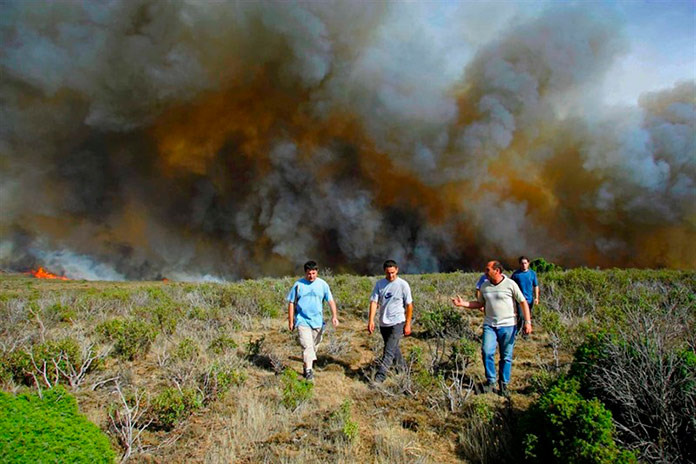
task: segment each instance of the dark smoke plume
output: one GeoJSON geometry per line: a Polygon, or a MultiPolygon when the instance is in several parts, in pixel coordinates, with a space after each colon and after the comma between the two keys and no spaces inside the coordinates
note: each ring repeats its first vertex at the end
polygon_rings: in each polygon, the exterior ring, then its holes
{"type": "Polygon", "coordinates": [[[40,265],[78,279],[221,279],[294,273],[310,257],[337,271],[376,273],[385,258],[395,258],[407,272],[479,268],[489,257],[513,260],[518,255],[540,256],[565,265],[696,268],[696,83],[687,81],[642,97],[637,107],[604,107],[593,98],[593,88],[627,47],[614,18],[595,17],[589,10],[565,7],[511,22],[504,34],[477,45],[466,33],[471,24],[462,16],[460,41],[433,46],[408,5],[375,3],[198,2],[141,0],[101,2],[5,2],[0,5],[0,102],[0,268],[22,270],[40,265]],[[445,49],[472,55],[458,74],[452,75],[445,49]]]}

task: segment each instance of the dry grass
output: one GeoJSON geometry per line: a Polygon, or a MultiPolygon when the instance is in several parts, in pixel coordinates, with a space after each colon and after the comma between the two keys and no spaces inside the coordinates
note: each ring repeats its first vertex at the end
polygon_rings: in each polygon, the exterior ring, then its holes
{"type": "MultiPolygon", "coordinates": [[[[313,463],[398,463],[503,462],[511,457],[511,429],[516,414],[526,410],[535,397],[534,384],[545,372],[552,376],[572,359],[572,349],[579,339],[573,333],[587,317],[588,310],[577,317],[563,311],[561,321],[569,332],[555,357],[550,333],[537,324],[534,335],[516,345],[509,401],[492,394],[466,396],[452,412],[435,377],[417,373],[429,365],[428,342],[418,321],[423,310],[448,303],[453,294],[472,296],[477,274],[456,273],[406,277],[415,291],[414,335],[401,341],[404,355],[419,349],[425,359],[409,373],[410,377],[391,376],[384,385],[374,389],[369,382],[374,360],[382,353],[381,336],[365,332],[367,301],[374,278],[343,276],[327,278],[339,303],[340,327],[327,333],[320,348],[312,398],[294,411],[283,405],[280,372],[287,367],[301,373],[301,349],[287,329],[284,296],[293,279],[220,284],[50,282],[9,275],[0,275],[0,354],[29,349],[43,341],[72,337],[105,348],[110,344],[94,330],[99,324],[115,319],[133,319],[157,327],[157,335],[148,350],[129,361],[113,352],[97,370],[91,371],[74,391],[83,412],[107,432],[109,428],[108,408],[116,402],[108,379],[117,378],[124,390],[145,392],[144,405],[168,387],[204,392],[202,374],[222,365],[243,377],[211,396],[208,392],[203,403],[169,429],[150,426],[142,433],[142,445],[133,451],[129,462],[168,463],[313,463]],[[336,413],[347,399],[350,403],[350,420],[358,424],[355,439],[347,439],[336,413]],[[54,311],[55,305],[72,310],[67,320],[54,311]],[[214,340],[224,344],[212,350],[214,340]]],[[[477,350],[464,373],[474,384],[482,380],[483,367],[477,350]]],[[[464,323],[474,337],[480,336],[482,314],[472,311],[464,314],[464,323]]],[[[3,386],[5,392],[29,388],[5,376],[3,386]]],[[[562,306],[561,296],[553,294],[553,305],[562,306]]]]}

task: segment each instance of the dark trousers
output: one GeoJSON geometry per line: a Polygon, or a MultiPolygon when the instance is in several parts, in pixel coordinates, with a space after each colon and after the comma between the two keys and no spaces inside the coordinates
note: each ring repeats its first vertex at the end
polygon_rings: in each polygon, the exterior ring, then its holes
{"type": "Polygon", "coordinates": [[[380,326],[380,330],[384,343],[384,347],[383,356],[379,364],[378,371],[375,378],[379,381],[383,381],[386,377],[387,371],[394,362],[398,368],[403,367],[405,364],[402,354],[399,348],[400,339],[402,339],[405,322],[403,322],[392,326],[384,327],[380,326]]]}
{"type": "MultiPolygon", "coordinates": [[[[522,309],[522,308],[519,303],[516,302],[517,312],[517,319],[516,324],[517,332],[521,334],[524,324],[524,315],[522,309]]],[[[529,307],[530,311],[530,318],[532,315],[532,309],[534,305],[534,300],[530,301],[532,302],[528,302],[529,307]]]]}

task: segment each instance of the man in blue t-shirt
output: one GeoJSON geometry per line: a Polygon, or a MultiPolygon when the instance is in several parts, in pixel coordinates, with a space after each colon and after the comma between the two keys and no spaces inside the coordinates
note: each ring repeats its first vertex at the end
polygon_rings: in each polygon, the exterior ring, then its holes
{"type": "MultiPolygon", "coordinates": [[[[521,290],[529,306],[531,317],[532,308],[539,303],[539,285],[536,272],[529,268],[530,262],[526,256],[521,256],[518,261],[521,267],[512,274],[511,279],[517,283],[521,290]]],[[[521,314],[521,309],[518,303],[517,308],[518,313],[517,324],[518,333],[521,330],[524,319],[521,314]]]]}
{"type": "Polygon", "coordinates": [[[314,261],[309,261],[304,264],[305,277],[295,282],[287,296],[288,306],[288,323],[290,331],[297,327],[299,341],[303,349],[303,373],[306,380],[314,380],[313,363],[316,359],[316,348],[321,341],[324,327],[323,312],[323,302],[328,302],[332,315],[332,323],[334,327],[338,327],[337,309],[328,284],[322,279],[318,277],[318,264],[314,261]]]}

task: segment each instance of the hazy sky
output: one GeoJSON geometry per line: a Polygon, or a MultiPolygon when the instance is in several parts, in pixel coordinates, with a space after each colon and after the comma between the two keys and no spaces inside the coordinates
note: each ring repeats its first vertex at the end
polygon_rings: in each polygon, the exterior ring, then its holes
{"type": "Polygon", "coordinates": [[[632,0],[628,1],[602,0],[583,0],[574,2],[560,1],[486,1],[418,2],[409,4],[408,9],[432,28],[429,32],[430,39],[443,42],[443,52],[448,58],[448,66],[453,74],[460,72],[479,46],[487,43],[513,24],[537,16],[553,4],[588,5],[600,16],[605,15],[613,18],[626,40],[624,55],[618,59],[607,74],[603,86],[602,98],[608,103],[635,104],[640,94],[646,91],[656,91],[672,85],[676,82],[696,78],[696,0],[661,1],[632,0]],[[469,42],[470,48],[461,47],[462,42],[469,42]],[[457,48],[450,45],[454,42],[458,43],[457,48]]]}

